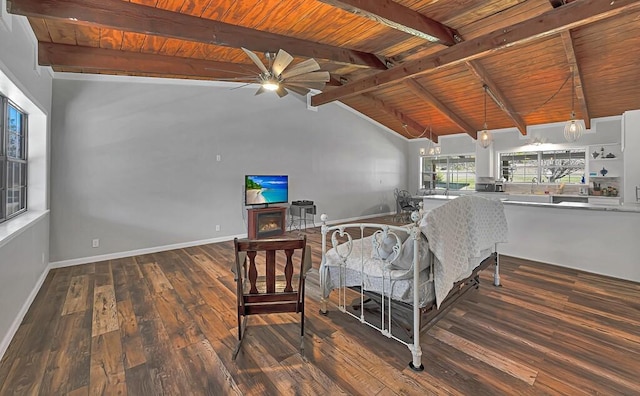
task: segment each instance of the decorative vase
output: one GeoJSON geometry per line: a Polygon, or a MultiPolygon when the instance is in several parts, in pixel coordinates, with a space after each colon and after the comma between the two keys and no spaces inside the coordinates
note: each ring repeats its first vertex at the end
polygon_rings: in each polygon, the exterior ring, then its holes
{"type": "Polygon", "coordinates": [[[592,154],[593,159],[596,159],[599,155],[600,154],[596,151],[595,150],[592,154]]]}
{"type": "Polygon", "coordinates": [[[608,172],[608,170],[603,167],[601,171],[600,169],[600,173],[604,178],[608,172]]]}

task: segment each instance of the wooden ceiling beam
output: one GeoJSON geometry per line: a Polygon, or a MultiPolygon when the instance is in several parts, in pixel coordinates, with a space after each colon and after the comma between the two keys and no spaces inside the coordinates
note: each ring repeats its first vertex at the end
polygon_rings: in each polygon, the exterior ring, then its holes
{"type": "Polygon", "coordinates": [[[40,42],[38,46],[38,63],[43,66],[85,68],[108,71],[122,71],[136,73],[156,73],[162,75],[177,75],[216,79],[233,77],[239,73],[246,74],[246,70],[242,65],[225,62],[220,62],[153,54],[106,49],[83,47],[72,45],[59,44],[40,42]]]}
{"type": "Polygon", "coordinates": [[[484,57],[503,49],[527,43],[554,35],[566,30],[582,26],[607,18],[640,8],[640,2],[636,0],[617,0],[613,2],[598,0],[581,0],[551,10],[533,18],[527,20],[457,44],[435,53],[413,61],[409,61],[399,66],[353,82],[341,87],[315,95],[311,99],[312,106],[317,106],[344,98],[360,94],[391,84],[397,83],[408,78],[484,57]]]}
{"type": "MultiPolygon", "coordinates": [[[[404,125],[408,128],[412,129],[418,134],[422,134],[426,131],[427,127],[424,126],[410,117],[395,108],[390,106],[382,100],[368,93],[363,95],[358,99],[363,99],[367,102],[369,102],[369,106],[376,107],[392,116],[400,121],[404,125]]],[[[434,134],[433,137],[435,144],[438,140],[438,136],[434,134]]]]}
{"type": "Polygon", "coordinates": [[[404,83],[407,87],[410,90],[417,96],[430,104],[434,107],[442,114],[468,134],[474,139],[477,139],[477,131],[468,123],[454,112],[448,108],[445,104],[440,101],[432,94],[418,83],[412,79],[404,80],[404,83]]]}
{"type": "Polygon", "coordinates": [[[447,46],[452,46],[461,41],[461,37],[456,30],[427,17],[420,13],[390,0],[319,0],[322,2],[349,12],[366,18],[389,27],[420,38],[447,46]]]}
{"type": "Polygon", "coordinates": [[[294,55],[311,58],[324,59],[343,64],[348,64],[386,70],[385,64],[372,54],[323,44],[243,27],[203,18],[120,0],[11,0],[7,5],[8,12],[18,15],[56,20],[83,25],[95,26],[150,35],[168,37],[182,40],[235,48],[243,47],[260,52],[275,52],[281,48],[294,55]]]}
{"type": "Polygon", "coordinates": [[[517,128],[524,137],[527,133],[526,127],[526,123],[497,85],[495,83],[489,76],[484,67],[480,63],[479,61],[470,61],[465,63],[468,68],[483,85],[487,87],[491,98],[498,106],[514,123],[517,128]]]}
{"type": "Polygon", "coordinates": [[[586,97],[584,92],[580,69],[577,60],[573,43],[573,40],[570,31],[561,32],[561,36],[567,57],[568,62],[573,74],[573,85],[575,88],[575,93],[585,124],[586,129],[590,129],[590,117],[586,97]]]}

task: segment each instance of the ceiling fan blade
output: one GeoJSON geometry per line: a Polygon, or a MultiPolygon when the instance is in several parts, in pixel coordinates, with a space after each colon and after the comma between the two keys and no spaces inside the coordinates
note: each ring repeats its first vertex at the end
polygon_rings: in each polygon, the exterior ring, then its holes
{"type": "Polygon", "coordinates": [[[255,96],[259,95],[265,92],[267,90],[261,85],[254,95],[255,96]]]}
{"type": "Polygon", "coordinates": [[[296,86],[285,84],[286,89],[290,90],[302,96],[306,96],[307,93],[311,91],[310,90],[306,88],[296,86]]]}
{"type": "Polygon", "coordinates": [[[243,47],[241,47],[241,48],[254,63],[258,66],[262,73],[268,73],[268,70],[257,55],[251,51],[243,47]]]}
{"type": "Polygon", "coordinates": [[[280,49],[277,54],[272,67],[272,72],[275,77],[279,76],[289,64],[293,61],[293,57],[284,50],[280,49]]]}
{"type": "Polygon", "coordinates": [[[330,76],[329,72],[325,71],[318,71],[316,72],[312,72],[296,76],[291,77],[285,80],[287,82],[327,82],[330,80],[330,76]]]}
{"type": "Polygon", "coordinates": [[[312,58],[303,61],[297,64],[292,66],[283,72],[282,71],[281,78],[284,79],[291,78],[291,77],[315,71],[320,69],[320,65],[312,58]]]}
{"type": "Polygon", "coordinates": [[[286,89],[285,89],[283,85],[280,85],[276,91],[275,91],[277,95],[281,98],[287,95],[288,93],[286,89]]]}

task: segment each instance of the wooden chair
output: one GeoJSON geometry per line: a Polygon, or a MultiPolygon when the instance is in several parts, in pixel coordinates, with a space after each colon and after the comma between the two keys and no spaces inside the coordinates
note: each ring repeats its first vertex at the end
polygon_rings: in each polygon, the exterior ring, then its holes
{"type": "Polygon", "coordinates": [[[311,267],[311,249],[307,249],[306,236],[298,239],[290,239],[234,240],[235,250],[235,265],[232,271],[236,274],[237,295],[238,343],[233,354],[234,361],[240,349],[246,328],[247,319],[248,315],[293,312],[301,314],[301,353],[304,354],[304,293],[306,273],[311,267]],[[294,266],[294,256],[297,251],[301,254],[295,256],[299,263],[294,266]],[[264,263],[264,271],[260,265],[264,263]]]}

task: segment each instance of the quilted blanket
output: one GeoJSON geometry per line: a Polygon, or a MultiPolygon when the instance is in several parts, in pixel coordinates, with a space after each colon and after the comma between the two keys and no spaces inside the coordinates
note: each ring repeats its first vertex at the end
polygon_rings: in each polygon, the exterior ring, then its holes
{"type": "Polygon", "coordinates": [[[426,224],[422,229],[436,258],[434,268],[436,303],[438,308],[452,288],[454,283],[469,276],[482,255],[482,252],[493,248],[498,242],[507,242],[508,228],[503,204],[499,201],[472,195],[465,195],[457,198],[441,206],[431,210],[427,215],[426,224]]]}

